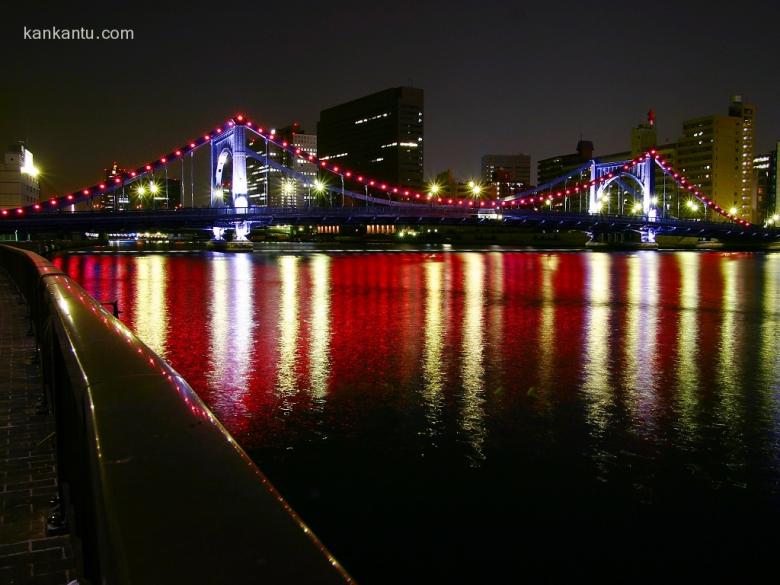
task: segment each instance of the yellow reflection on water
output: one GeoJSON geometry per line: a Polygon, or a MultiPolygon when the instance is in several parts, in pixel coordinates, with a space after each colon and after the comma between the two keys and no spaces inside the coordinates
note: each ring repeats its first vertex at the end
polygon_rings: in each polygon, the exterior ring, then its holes
{"type": "Polygon", "coordinates": [[[600,435],[609,425],[610,414],[609,410],[613,400],[613,394],[609,384],[609,330],[611,292],[610,274],[611,256],[607,253],[593,253],[585,256],[588,270],[587,283],[587,295],[588,303],[586,324],[583,389],[587,397],[587,419],[592,428],[600,435]]]}
{"type": "Polygon", "coordinates": [[[541,298],[542,302],[540,320],[538,365],[539,369],[539,396],[546,405],[548,393],[554,386],[556,378],[554,368],[554,357],[556,353],[555,307],[554,280],[559,263],[559,257],[555,255],[543,255],[540,260],[542,269],[541,290],[541,298]]]}
{"type": "Polygon", "coordinates": [[[168,326],[168,312],[165,306],[166,301],[167,285],[166,267],[167,257],[163,255],[153,254],[136,258],[137,277],[134,303],[135,321],[135,333],[157,354],[164,356],[166,347],[168,326]]]}
{"type": "Polygon", "coordinates": [[[700,257],[700,252],[677,252],[676,257],[681,279],[680,302],[680,316],[676,344],[678,353],[676,362],[677,386],[678,391],[677,400],[681,430],[689,439],[693,439],[697,429],[696,414],[698,398],[697,393],[699,382],[698,352],[699,333],[700,257]]]}
{"type": "MultiPolygon", "coordinates": [[[[635,358],[633,385],[626,386],[633,395],[634,419],[640,433],[654,432],[652,428],[656,422],[658,397],[657,390],[658,373],[657,368],[657,343],[659,303],[659,254],[654,251],[639,252],[637,259],[639,269],[638,282],[638,297],[634,297],[628,308],[629,318],[635,331],[631,355],[635,358]]],[[[632,264],[635,271],[637,264],[632,264]]]]}
{"type": "Polygon", "coordinates": [[[441,412],[444,400],[442,392],[445,381],[444,371],[444,347],[445,343],[444,308],[444,277],[445,263],[429,260],[425,265],[425,282],[426,290],[423,359],[423,399],[428,426],[427,430],[430,435],[435,434],[441,419],[441,412]]]}
{"type": "Polygon", "coordinates": [[[774,436],[775,445],[780,443],[777,437],[780,432],[780,394],[776,390],[778,385],[777,372],[780,372],[780,323],[778,319],[780,312],[780,254],[774,253],[765,255],[763,266],[763,303],[762,310],[760,352],[758,361],[760,370],[759,378],[763,392],[761,397],[762,417],[774,436]]]}
{"type": "Polygon", "coordinates": [[[328,380],[330,372],[330,362],[329,353],[331,332],[330,327],[330,257],[323,254],[318,254],[311,259],[310,268],[312,284],[310,358],[310,375],[312,396],[318,399],[323,399],[327,391],[328,380]]]}
{"type": "MultiPolygon", "coordinates": [[[[489,305],[488,353],[489,367],[488,372],[500,372],[504,355],[502,348],[504,340],[504,273],[503,268],[504,254],[499,252],[493,252],[488,255],[488,261],[490,272],[490,284],[489,297],[491,301],[489,305]]],[[[500,380],[504,376],[497,376],[496,379],[500,380]]]]}
{"type": "Polygon", "coordinates": [[[744,317],[741,311],[741,298],[744,302],[745,292],[739,290],[742,278],[742,263],[739,256],[722,257],[720,264],[723,280],[723,289],[720,336],[718,352],[718,378],[721,388],[721,400],[718,415],[727,426],[727,431],[737,430],[732,426],[739,414],[739,395],[741,388],[742,360],[739,354],[743,346],[742,337],[744,326],[744,317]]]}
{"type": "Polygon", "coordinates": [[[278,341],[279,357],[277,369],[277,381],[276,386],[277,392],[283,396],[289,397],[295,393],[297,389],[295,371],[299,326],[298,317],[298,267],[299,259],[294,256],[281,256],[279,260],[279,270],[281,283],[279,313],[278,321],[279,325],[278,341]]]}
{"type": "Polygon", "coordinates": [[[462,255],[464,266],[464,306],[462,352],[462,374],[464,394],[464,402],[462,416],[462,428],[468,437],[476,459],[484,459],[483,446],[485,436],[483,383],[484,369],[483,361],[484,343],[484,279],[485,275],[484,255],[480,253],[466,253],[462,255]]]}

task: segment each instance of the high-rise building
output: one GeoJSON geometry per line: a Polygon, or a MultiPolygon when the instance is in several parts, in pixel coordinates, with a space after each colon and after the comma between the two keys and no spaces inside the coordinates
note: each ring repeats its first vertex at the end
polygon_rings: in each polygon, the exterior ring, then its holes
{"type": "Polygon", "coordinates": [[[739,180],[741,208],[740,215],[755,221],[760,221],[760,211],[753,200],[753,174],[752,167],[754,155],[755,115],[755,106],[743,103],[741,95],[733,96],[729,109],[729,115],[737,119],[737,147],[739,152],[740,162],[739,166],[740,172],[739,180]]]}
{"type": "MultiPolygon", "coordinates": [[[[117,189],[111,193],[100,195],[92,200],[92,205],[94,209],[99,209],[108,211],[115,210],[124,210],[129,208],[130,204],[130,187],[123,189],[117,189]]],[[[126,173],[125,169],[121,168],[115,160],[110,167],[104,169],[105,179],[108,184],[114,183],[114,179],[126,173]]]]}
{"type": "Polygon", "coordinates": [[[778,161],[778,150],[780,150],[780,142],[777,142],[774,150],[754,157],[752,162],[753,174],[752,180],[753,188],[752,199],[753,205],[758,211],[758,221],[766,221],[777,214],[777,194],[779,186],[777,169],[778,161]]]}
{"type": "Polygon", "coordinates": [[[38,176],[39,172],[34,164],[33,155],[22,142],[8,147],[5,154],[3,163],[0,169],[0,208],[19,207],[34,204],[40,200],[41,189],[38,176]]]}
{"type": "Polygon", "coordinates": [[[711,198],[721,207],[749,221],[758,221],[759,210],[753,206],[753,151],[755,124],[755,107],[743,103],[739,95],[732,99],[728,115],[713,115],[688,119],[683,122],[683,135],[678,143],[678,167],[683,174],[706,195],[711,198]]]}
{"type": "Polygon", "coordinates": [[[505,197],[529,187],[531,179],[531,160],[529,155],[523,154],[506,155],[496,154],[483,155],[481,162],[481,179],[483,184],[492,188],[495,192],[495,198],[505,197]]]}
{"type": "MultiPolygon", "coordinates": [[[[317,165],[302,157],[298,157],[278,147],[269,145],[267,155],[272,164],[267,166],[262,162],[251,159],[247,159],[248,194],[251,205],[270,206],[300,206],[305,204],[311,197],[313,183],[317,174],[317,165]],[[304,179],[294,179],[274,166],[273,162],[285,166],[303,175],[304,179]]],[[[285,142],[309,154],[317,155],[317,136],[306,132],[297,122],[285,127],[271,130],[277,142],[285,142]]],[[[261,138],[249,141],[249,147],[262,156],[266,155],[266,144],[261,138]]]]}
{"type": "Polygon", "coordinates": [[[322,111],[317,128],[318,152],[319,159],[336,162],[341,166],[393,185],[421,188],[423,181],[423,129],[424,97],[422,89],[407,87],[397,87],[384,90],[322,111]]]}
{"type": "Polygon", "coordinates": [[[537,184],[541,185],[562,176],[568,172],[581,166],[593,158],[594,152],[594,144],[590,141],[580,140],[577,144],[576,153],[561,155],[539,160],[537,164],[537,184]]]}

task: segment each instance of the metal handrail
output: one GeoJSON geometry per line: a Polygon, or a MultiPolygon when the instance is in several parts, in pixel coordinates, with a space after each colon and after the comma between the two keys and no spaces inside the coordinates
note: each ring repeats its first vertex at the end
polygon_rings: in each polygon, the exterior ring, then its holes
{"type": "Polygon", "coordinates": [[[69,277],[32,252],[0,244],[0,265],[7,270],[28,302],[40,349],[44,383],[56,424],[58,475],[71,530],[81,549],[84,576],[92,583],[327,583],[349,583],[353,580],[297,515],[195,393],[184,379],[69,277]]]}

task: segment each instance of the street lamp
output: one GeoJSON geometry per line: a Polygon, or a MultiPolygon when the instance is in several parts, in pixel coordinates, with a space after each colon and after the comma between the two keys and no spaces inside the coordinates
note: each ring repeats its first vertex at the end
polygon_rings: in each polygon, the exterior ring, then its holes
{"type": "Polygon", "coordinates": [[[481,185],[472,180],[473,181],[469,181],[468,185],[472,195],[476,199],[478,199],[483,189],[481,185]]]}
{"type": "Polygon", "coordinates": [[[326,183],[318,178],[313,181],[313,188],[316,195],[321,195],[325,192],[326,188],[326,183]]]}

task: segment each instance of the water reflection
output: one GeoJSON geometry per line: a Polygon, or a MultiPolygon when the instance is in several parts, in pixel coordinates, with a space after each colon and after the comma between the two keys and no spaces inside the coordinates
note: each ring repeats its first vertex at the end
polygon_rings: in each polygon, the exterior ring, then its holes
{"type": "Polygon", "coordinates": [[[626,345],[626,371],[631,373],[625,379],[625,387],[630,396],[629,400],[633,411],[634,431],[644,435],[653,435],[657,405],[657,388],[658,372],[656,368],[656,349],[658,330],[658,255],[653,252],[644,252],[630,258],[628,262],[629,272],[626,345]]]}
{"type": "Polygon", "coordinates": [[[298,341],[299,323],[298,310],[299,296],[298,280],[299,258],[294,256],[284,256],[279,259],[279,273],[281,282],[278,321],[278,347],[279,355],[277,369],[276,391],[283,397],[283,409],[288,412],[293,407],[290,398],[298,391],[296,376],[296,358],[298,341]]]}
{"type": "MultiPolygon", "coordinates": [[[[598,522],[583,520],[584,538],[572,537],[578,547],[627,552],[673,542],[679,551],[704,541],[667,529],[697,511],[719,532],[705,546],[728,539],[737,547],[751,530],[720,530],[723,514],[748,518],[771,514],[780,495],[780,255],[709,252],[635,253],[491,253],[344,253],[163,256],[75,256],[57,261],[100,298],[128,298],[122,317],[154,350],[163,351],[301,513],[351,569],[404,542],[418,559],[442,541],[446,557],[481,546],[488,559],[502,532],[494,523],[519,526],[540,546],[561,539],[560,526],[575,526],[568,513],[597,510],[598,522]],[[644,529],[662,515],[660,539],[644,529]],[[370,534],[361,550],[355,554],[355,534],[370,534]],[[617,517],[617,530],[599,529],[617,517]],[[559,522],[548,522],[560,509],[559,522]]],[[[411,561],[394,559],[383,565],[408,569],[411,561]]],[[[382,581],[367,573],[364,582],[382,581]]]]}
{"type": "Polygon", "coordinates": [[[681,279],[679,305],[679,323],[676,336],[677,354],[675,373],[676,373],[678,410],[681,422],[680,427],[687,441],[693,440],[697,431],[697,391],[699,384],[699,299],[700,255],[694,252],[678,252],[676,258],[681,279]]]}
{"type": "Polygon", "coordinates": [[[330,259],[327,255],[321,254],[316,256],[310,261],[311,284],[311,328],[310,351],[310,380],[312,396],[317,400],[322,401],[326,395],[330,370],[330,259]]]}
{"type": "Polygon", "coordinates": [[[426,292],[425,303],[424,345],[423,354],[423,390],[422,394],[427,422],[427,432],[431,437],[437,434],[440,423],[443,404],[443,389],[446,381],[444,371],[444,349],[445,345],[444,310],[444,272],[445,264],[439,261],[426,263],[425,268],[425,288],[426,292]]]}
{"type": "MultiPolygon", "coordinates": [[[[744,323],[740,305],[747,299],[740,298],[740,281],[742,266],[738,255],[727,256],[720,265],[723,282],[723,290],[721,310],[721,321],[717,367],[720,395],[718,414],[723,424],[736,423],[735,418],[739,416],[739,405],[742,375],[742,367],[738,352],[743,344],[742,336],[744,323]]],[[[734,427],[729,425],[729,435],[738,430],[734,427]]]]}
{"type": "Polygon", "coordinates": [[[554,280],[560,261],[558,255],[543,255],[541,259],[541,308],[539,342],[539,357],[538,361],[539,377],[539,385],[542,391],[541,397],[544,404],[549,407],[548,393],[554,389],[554,383],[557,376],[555,369],[555,361],[557,336],[555,332],[555,316],[556,310],[554,280]]]}
{"type": "Polygon", "coordinates": [[[483,445],[485,439],[483,382],[484,372],[483,358],[484,346],[484,305],[485,281],[484,254],[468,253],[461,256],[464,266],[463,282],[464,298],[462,345],[462,366],[461,370],[463,390],[462,427],[472,448],[475,461],[484,458],[483,445]]]}
{"type": "Polygon", "coordinates": [[[220,390],[214,395],[222,407],[231,409],[231,417],[246,411],[242,399],[249,389],[248,378],[251,367],[254,297],[253,274],[251,260],[247,255],[223,255],[215,258],[210,266],[211,270],[209,307],[210,337],[210,364],[208,380],[211,386],[220,390]]]}
{"type": "MultiPolygon", "coordinates": [[[[168,331],[169,310],[166,306],[167,300],[167,282],[166,267],[168,257],[160,255],[139,256],[136,265],[136,284],[133,308],[135,319],[134,329],[136,333],[152,350],[161,355],[165,354],[168,331]]],[[[113,298],[122,298],[122,295],[117,295],[113,298]]]]}
{"type": "Polygon", "coordinates": [[[610,411],[613,399],[609,375],[609,357],[611,300],[610,277],[611,255],[603,253],[595,253],[588,256],[586,292],[587,298],[584,357],[584,371],[583,390],[587,397],[587,420],[596,433],[602,433],[608,427],[610,420],[610,411]]]}

